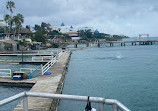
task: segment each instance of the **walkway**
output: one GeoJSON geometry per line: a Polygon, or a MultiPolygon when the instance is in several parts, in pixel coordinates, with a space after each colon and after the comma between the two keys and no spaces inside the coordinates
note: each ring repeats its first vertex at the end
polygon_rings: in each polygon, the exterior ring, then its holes
{"type": "MultiPolygon", "coordinates": [[[[50,93],[59,93],[61,92],[64,79],[68,62],[69,62],[70,52],[64,52],[63,54],[55,64],[48,70],[53,73],[50,75],[44,75],[40,77],[39,78],[36,83],[32,88],[30,91],[33,92],[50,93]]],[[[57,107],[52,105],[55,105],[51,103],[55,102],[51,99],[45,98],[40,98],[30,97],[28,98],[28,102],[29,110],[32,111],[49,111],[50,109],[54,109],[57,107]]],[[[22,102],[20,102],[20,104],[13,110],[16,111],[22,111],[22,102]]]]}

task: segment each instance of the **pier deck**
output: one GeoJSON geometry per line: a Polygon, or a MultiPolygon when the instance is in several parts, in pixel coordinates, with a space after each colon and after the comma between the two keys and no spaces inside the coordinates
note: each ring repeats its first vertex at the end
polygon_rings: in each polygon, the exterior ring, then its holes
{"type": "MultiPolygon", "coordinates": [[[[44,75],[38,78],[35,84],[30,91],[35,92],[52,93],[60,93],[62,89],[63,82],[66,71],[67,65],[69,60],[70,52],[64,52],[64,53],[59,59],[49,70],[49,71],[53,73],[50,75],[44,75]]],[[[42,98],[29,97],[28,99],[28,103],[29,109],[31,111],[50,111],[48,110],[52,109],[57,107],[53,107],[52,104],[53,100],[52,99],[42,98]]],[[[19,105],[17,105],[17,107],[13,110],[16,111],[22,111],[22,103],[21,101],[19,105]]]]}

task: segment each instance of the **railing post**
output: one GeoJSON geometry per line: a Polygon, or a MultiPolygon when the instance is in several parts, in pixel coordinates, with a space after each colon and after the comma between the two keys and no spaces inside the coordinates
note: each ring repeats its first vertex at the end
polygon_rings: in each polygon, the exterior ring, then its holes
{"type": "Polygon", "coordinates": [[[28,111],[28,99],[26,95],[23,97],[23,111],[28,111]]]}
{"type": "Polygon", "coordinates": [[[113,104],[113,111],[117,111],[118,109],[117,105],[115,104],[113,104]]]}
{"type": "Polygon", "coordinates": [[[43,76],[43,65],[41,63],[41,72],[43,76]]]}
{"type": "Polygon", "coordinates": [[[99,103],[99,111],[104,111],[104,103],[99,103]]]}
{"type": "Polygon", "coordinates": [[[12,77],[11,68],[10,70],[10,77],[12,77]]]}

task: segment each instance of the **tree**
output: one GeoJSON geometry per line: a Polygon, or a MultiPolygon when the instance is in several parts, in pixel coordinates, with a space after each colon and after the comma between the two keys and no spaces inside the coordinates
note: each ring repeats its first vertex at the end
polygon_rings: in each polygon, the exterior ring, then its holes
{"type": "Polygon", "coordinates": [[[12,23],[11,22],[12,22],[11,18],[12,20],[13,8],[15,8],[15,3],[12,1],[8,1],[6,4],[6,8],[10,11],[11,15],[10,14],[11,17],[9,23],[10,21],[9,31],[9,35],[10,35],[10,31],[12,27],[12,23]]]}
{"type": "Polygon", "coordinates": [[[14,29],[14,38],[17,33],[18,33],[18,37],[19,37],[20,29],[22,26],[23,21],[24,23],[24,18],[22,14],[16,14],[18,15],[14,16],[13,15],[12,22],[15,26],[14,29]]]}
{"type": "Polygon", "coordinates": [[[6,5],[6,7],[9,11],[10,9],[11,15],[13,12],[13,8],[15,8],[15,3],[12,1],[8,1],[6,5]]]}
{"type": "Polygon", "coordinates": [[[38,42],[46,43],[46,39],[44,35],[41,31],[36,31],[34,36],[34,40],[36,40],[38,42]]]}
{"type": "Polygon", "coordinates": [[[8,31],[7,30],[9,23],[11,19],[11,16],[8,14],[7,13],[4,17],[4,21],[6,22],[6,30],[5,28],[7,34],[8,31]]]}
{"type": "Polygon", "coordinates": [[[20,29],[21,28],[23,21],[24,23],[24,18],[22,14],[18,13],[20,14],[17,14],[17,15],[13,17],[13,22],[14,22],[16,27],[15,28],[15,32],[16,34],[16,29],[18,29],[18,35],[19,37],[20,29]]]}
{"type": "Polygon", "coordinates": [[[87,41],[91,41],[89,40],[93,38],[92,34],[93,35],[94,34],[90,31],[92,30],[80,30],[79,32],[79,36],[83,39],[87,41]]]}
{"type": "Polygon", "coordinates": [[[26,25],[26,28],[30,30],[31,30],[30,27],[30,25],[26,25]]]}
{"type": "Polygon", "coordinates": [[[41,27],[39,25],[35,24],[34,30],[37,31],[41,31],[41,27]]]}

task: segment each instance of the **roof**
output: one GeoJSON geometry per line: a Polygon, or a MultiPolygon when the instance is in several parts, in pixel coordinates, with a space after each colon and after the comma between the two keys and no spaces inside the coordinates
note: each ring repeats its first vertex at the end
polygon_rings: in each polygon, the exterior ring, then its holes
{"type": "Polygon", "coordinates": [[[67,32],[64,34],[78,34],[78,32],[74,31],[76,32],[67,32]]]}
{"type": "Polygon", "coordinates": [[[20,32],[21,33],[25,33],[29,34],[33,32],[31,31],[30,30],[26,28],[22,28],[20,32]]]}
{"type": "Polygon", "coordinates": [[[62,22],[61,26],[65,26],[66,25],[62,22]]]}
{"type": "Polygon", "coordinates": [[[95,33],[99,33],[99,31],[97,29],[93,32],[95,33]]]}
{"type": "Polygon", "coordinates": [[[73,26],[70,26],[71,29],[73,29],[73,26]]]}

